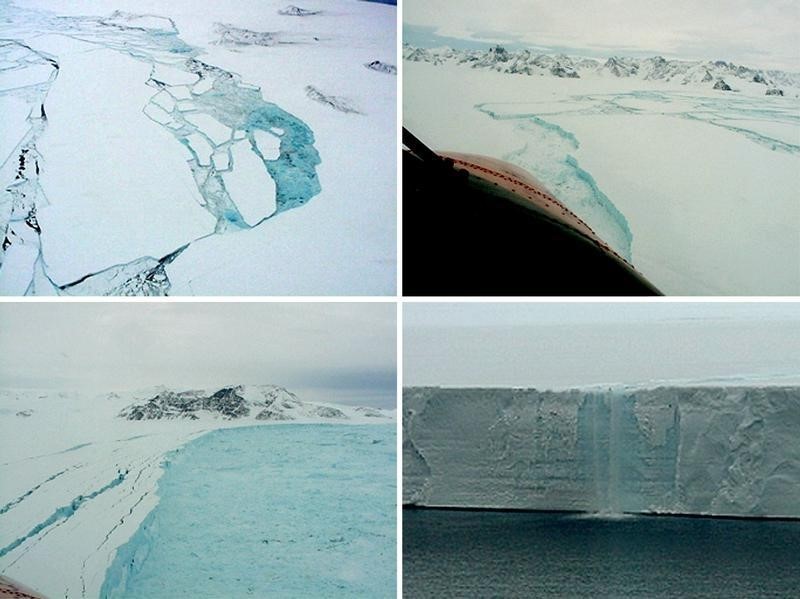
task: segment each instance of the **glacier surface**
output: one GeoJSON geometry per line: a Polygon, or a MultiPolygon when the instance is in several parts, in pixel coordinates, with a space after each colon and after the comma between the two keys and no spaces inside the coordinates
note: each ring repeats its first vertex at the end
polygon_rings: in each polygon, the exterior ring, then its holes
{"type": "MultiPolygon", "coordinates": [[[[394,79],[363,67],[394,55],[394,8],[353,5],[346,15],[316,15],[313,23],[279,12],[277,2],[270,16],[245,4],[198,12],[189,2],[165,3],[162,15],[114,10],[101,17],[81,14],[79,6],[29,3],[22,7],[6,0],[0,3],[0,106],[4,109],[0,204],[0,226],[5,234],[0,255],[0,293],[7,295],[94,295],[391,293],[394,287],[394,79]],[[316,109],[302,91],[313,84],[333,85],[322,73],[334,65],[341,74],[333,88],[369,110],[357,120],[316,109]],[[272,34],[231,25],[228,21],[261,27],[274,21],[287,26],[277,47],[253,42],[272,34]],[[273,227],[286,213],[312,201],[335,204],[302,211],[304,218],[273,227]],[[214,243],[229,233],[244,233],[231,243],[214,243]],[[371,231],[355,241],[347,234],[356,228],[371,231]],[[341,139],[352,141],[347,153],[341,151],[341,139]],[[313,262],[303,258],[307,252],[317,255],[313,262]],[[348,35],[331,35],[344,26],[348,35]],[[355,48],[347,37],[361,40],[355,48]]],[[[94,9],[100,11],[115,3],[101,2],[94,9]]],[[[135,10],[135,2],[118,4],[135,10]]]]}
{"type": "Polygon", "coordinates": [[[481,154],[508,161],[530,172],[660,290],[669,295],[794,295],[800,290],[800,195],[800,120],[798,110],[800,79],[791,74],[753,70],[726,63],[684,63],[660,59],[595,61],[526,53],[412,48],[404,47],[404,125],[435,150],[481,154]],[[773,82],[785,88],[786,96],[765,96],[765,85],[755,79],[773,82]],[[737,92],[713,90],[714,77],[725,76],[737,92]],[[559,68],[571,70],[579,77],[560,74],[559,68]]]}
{"type": "Polygon", "coordinates": [[[408,388],[404,390],[403,437],[403,502],[425,506],[566,510],[608,513],[651,513],[800,518],[800,445],[796,435],[800,421],[800,388],[795,386],[745,387],[686,386],[617,390],[538,391],[533,389],[506,389],[408,388]]]}

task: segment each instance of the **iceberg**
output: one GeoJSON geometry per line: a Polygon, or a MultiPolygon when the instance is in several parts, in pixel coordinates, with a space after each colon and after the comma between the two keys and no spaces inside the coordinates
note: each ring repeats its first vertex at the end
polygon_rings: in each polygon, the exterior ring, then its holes
{"type": "Polygon", "coordinates": [[[409,388],[404,391],[403,437],[403,500],[406,505],[597,512],[610,514],[641,513],[800,518],[800,445],[795,434],[800,423],[800,387],[792,386],[669,386],[635,389],[540,391],[533,389],[503,389],[409,388]]]}

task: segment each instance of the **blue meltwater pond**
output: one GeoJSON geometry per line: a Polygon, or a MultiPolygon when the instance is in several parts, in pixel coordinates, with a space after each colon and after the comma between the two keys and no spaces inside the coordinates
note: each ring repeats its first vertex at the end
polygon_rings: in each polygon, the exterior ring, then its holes
{"type": "Polygon", "coordinates": [[[318,596],[395,597],[396,588],[396,425],[368,425],[288,424],[214,431],[167,455],[166,471],[158,485],[159,503],[128,543],[121,547],[108,571],[100,596],[153,599],[164,597],[313,597],[318,596]]]}

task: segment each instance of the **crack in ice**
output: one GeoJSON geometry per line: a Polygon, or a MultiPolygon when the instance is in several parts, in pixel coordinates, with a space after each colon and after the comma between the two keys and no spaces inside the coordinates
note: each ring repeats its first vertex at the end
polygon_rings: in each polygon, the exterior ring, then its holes
{"type": "Polygon", "coordinates": [[[484,103],[474,107],[494,120],[512,122],[516,130],[522,133],[528,141],[522,147],[503,155],[503,159],[520,167],[533,174],[545,184],[555,197],[587,223],[598,235],[627,261],[631,262],[633,236],[626,218],[600,189],[592,176],[579,166],[571,152],[580,148],[578,138],[571,132],[530,112],[501,114],[484,103]]]}
{"type": "Polygon", "coordinates": [[[52,475],[30,489],[20,496],[0,508],[0,515],[5,513],[26,499],[45,484],[57,478],[69,470],[70,469],[64,469],[52,475]]]}
{"type": "MultiPolygon", "coordinates": [[[[145,83],[157,91],[142,110],[147,118],[161,126],[190,152],[188,163],[201,198],[201,206],[216,218],[213,232],[194,239],[160,259],[146,256],[91,273],[71,282],[58,284],[49,277],[40,239],[41,233],[36,216],[36,208],[47,203],[38,181],[40,160],[33,143],[45,126],[44,98],[58,73],[56,58],[33,50],[16,41],[0,43],[0,52],[12,43],[25,47],[38,59],[30,64],[52,64],[50,79],[39,87],[41,96],[28,117],[32,127],[20,146],[34,159],[36,173],[20,173],[8,188],[0,206],[12,205],[0,260],[8,261],[9,250],[16,244],[35,248],[26,255],[27,269],[15,263],[13,271],[27,271],[18,294],[37,295],[42,293],[76,295],[167,295],[172,287],[165,268],[190,245],[211,235],[254,228],[281,213],[302,206],[321,191],[316,171],[320,163],[312,130],[298,118],[263,98],[259,87],[242,83],[241,76],[198,60],[200,51],[181,40],[175,23],[171,18],[148,14],[140,15],[116,11],[108,17],[61,17],[20,9],[13,14],[16,19],[34,25],[36,30],[60,35],[120,52],[151,66],[150,76],[145,83]],[[232,150],[239,144],[246,144],[275,183],[274,208],[269,208],[269,198],[265,198],[262,214],[245,218],[239,205],[229,192],[226,178],[236,167],[232,150]],[[277,143],[276,157],[258,142],[265,133],[277,143]],[[198,117],[212,119],[212,129],[228,132],[220,138],[200,123],[198,117]]],[[[0,269],[0,284],[6,278],[0,269]]]]}
{"type": "Polygon", "coordinates": [[[0,559],[17,548],[26,541],[59,521],[66,521],[70,518],[85,504],[105,492],[119,485],[125,480],[126,473],[119,473],[117,477],[102,487],[86,495],[79,495],[72,500],[69,504],[56,508],[50,516],[36,525],[26,534],[0,549],[0,559]]]}

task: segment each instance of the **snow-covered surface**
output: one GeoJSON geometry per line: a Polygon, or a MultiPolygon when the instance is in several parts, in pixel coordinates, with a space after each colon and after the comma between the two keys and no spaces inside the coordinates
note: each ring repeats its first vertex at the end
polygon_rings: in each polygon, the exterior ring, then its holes
{"type": "Polygon", "coordinates": [[[631,257],[633,265],[664,293],[674,295],[792,295],[800,292],[800,89],[800,75],[750,69],[727,63],[685,63],[674,61],[616,59],[605,62],[557,56],[537,56],[521,52],[430,50],[405,47],[404,52],[404,125],[435,150],[474,153],[506,160],[532,173],[619,253],[631,257]],[[715,79],[724,78],[735,91],[713,90],[715,79]],[[766,96],[771,85],[781,86],[785,96],[766,96]]]}
{"type": "Polygon", "coordinates": [[[19,6],[0,0],[0,106],[3,110],[0,225],[5,234],[0,262],[0,293],[94,295],[393,294],[395,285],[396,76],[367,66],[395,61],[395,8],[352,0],[329,1],[318,15],[280,14],[287,6],[278,1],[223,3],[200,7],[187,0],[168,2],[101,1],[92,4],[36,1],[19,6]],[[359,110],[346,113],[308,97],[309,86],[359,110]]]}
{"type": "Polygon", "coordinates": [[[588,511],[606,513],[667,513],[800,518],[800,445],[796,436],[800,420],[800,386],[680,386],[621,391],[539,391],[531,389],[471,388],[407,388],[403,395],[403,502],[421,505],[588,511]]]}
{"type": "MultiPolygon", "coordinates": [[[[148,420],[129,420],[120,414],[157,397],[178,396],[178,392],[161,388],[122,393],[111,393],[96,397],[74,392],[7,390],[0,392],[0,564],[0,572],[52,597],[96,597],[117,548],[129,539],[157,503],[156,484],[163,473],[162,462],[166,453],[209,431],[222,428],[248,426],[282,420],[276,413],[293,422],[323,422],[343,424],[392,423],[395,413],[368,408],[303,402],[283,388],[272,386],[230,387],[250,412],[240,418],[229,418],[214,410],[201,407],[179,417],[148,420]],[[266,420],[255,417],[265,409],[275,416],[266,420]]],[[[188,392],[181,397],[211,398],[216,390],[188,392]]]]}

